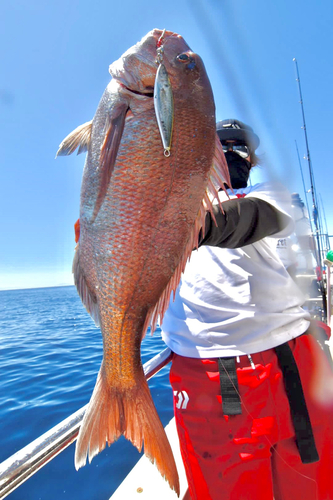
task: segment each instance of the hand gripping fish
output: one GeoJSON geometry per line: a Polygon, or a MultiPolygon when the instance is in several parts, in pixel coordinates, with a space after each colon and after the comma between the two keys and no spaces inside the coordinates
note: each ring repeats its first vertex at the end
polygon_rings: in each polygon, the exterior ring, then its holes
{"type": "MultiPolygon", "coordinates": [[[[163,144],[154,108],[154,89],[157,69],[156,56],[157,46],[161,44],[162,31],[154,29],[110,66],[111,80],[102,97],[93,120],[75,129],[61,144],[58,155],[71,154],[76,148],[87,153],[83,176],[81,194],[79,239],[73,263],[74,281],[84,305],[102,331],[104,353],[95,388],[81,426],[76,447],[75,468],[85,465],[87,454],[89,460],[123,434],[140,450],[144,445],[144,452],[179,495],[179,480],[171,449],[153,402],[143,371],[140,354],[141,341],[149,325],[154,332],[158,318],[162,318],[168,306],[171,292],[175,291],[190,254],[197,245],[199,231],[204,225],[206,209],[211,209],[211,200],[229,176],[221,147],[215,131],[215,107],[211,87],[201,58],[191,50],[181,36],[169,31],[163,32],[163,65],[172,88],[173,109],[166,96],[166,110],[157,109],[162,120],[172,118],[172,143],[163,144]],[[168,146],[171,156],[162,154],[168,146]]],[[[168,81],[162,74],[162,84],[168,81]]]]}

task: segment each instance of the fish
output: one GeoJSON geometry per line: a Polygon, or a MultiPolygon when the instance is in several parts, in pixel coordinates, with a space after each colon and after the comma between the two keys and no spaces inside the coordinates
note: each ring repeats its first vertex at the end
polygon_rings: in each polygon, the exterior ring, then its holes
{"type": "Polygon", "coordinates": [[[142,367],[140,352],[141,342],[149,326],[153,332],[166,311],[172,293],[174,294],[191,253],[197,247],[199,234],[203,230],[207,210],[212,211],[213,197],[218,198],[217,190],[229,181],[227,164],[215,130],[215,107],[213,93],[203,61],[187,44],[181,35],[170,31],[154,29],[110,65],[111,80],[103,94],[93,119],[80,126],[67,136],[60,145],[57,155],[67,155],[76,150],[87,153],[82,179],[79,222],[75,227],[77,244],[73,264],[74,281],[83,304],[101,330],[103,341],[103,358],[96,384],[79,431],[75,453],[75,468],[80,468],[102,450],[123,435],[150,459],[179,497],[179,479],[171,448],[156,410],[142,367]],[[158,121],[167,123],[166,136],[158,121]],[[160,88],[167,86],[164,96],[159,95],[160,88]],[[157,47],[162,49],[157,59],[157,47]],[[159,76],[155,75],[163,63],[159,76]]]}

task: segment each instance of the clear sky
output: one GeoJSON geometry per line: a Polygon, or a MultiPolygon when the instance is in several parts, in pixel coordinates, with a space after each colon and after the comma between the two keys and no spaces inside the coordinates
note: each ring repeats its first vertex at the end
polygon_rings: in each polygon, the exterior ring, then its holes
{"type": "Polygon", "coordinates": [[[72,284],[71,265],[75,246],[73,225],[79,215],[79,198],[84,155],[54,158],[59,144],[65,136],[77,126],[92,118],[102,93],[110,78],[108,65],[153,28],[164,28],[180,33],[195,52],[203,58],[215,95],[217,119],[238,118],[253,126],[261,139],[259,154],[263,155],[263,166],[255,173],[252,183],[266,176],[276,176],[305,199],[295,144],[297,140],[307,190],[310,186],[306,160],[302,160],[306,151],[295,69],[293,58],[297,58],[301,80],[308,137],[317,190],[325,210],[329,234],[333,234],[333,205],[332,146],[333,32],[333,0],[195,0],[141,1],[35,0],[12,0],[1,4],[0,63],[0,289],[72,284]]]}

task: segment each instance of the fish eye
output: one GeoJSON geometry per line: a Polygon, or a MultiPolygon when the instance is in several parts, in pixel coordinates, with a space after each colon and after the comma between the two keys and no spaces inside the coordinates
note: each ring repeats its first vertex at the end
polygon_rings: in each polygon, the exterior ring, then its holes
{"type": "Polygon", "coordinates": [[[184,53],[179,55],[178,54],[177,59],[183,62],[185,62],[189,61],[190,58],[189,57],[187,54],[184,53]]]}

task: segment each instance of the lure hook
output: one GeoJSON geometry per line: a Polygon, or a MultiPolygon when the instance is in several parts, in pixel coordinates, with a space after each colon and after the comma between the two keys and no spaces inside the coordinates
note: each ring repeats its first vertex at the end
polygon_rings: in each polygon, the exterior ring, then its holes
{"type": "Polygon", "coordinates": [[[163,59],[164,48],[163,47],[164,38],[166,30],[165,28],[162,33],[157,42],[157,56],[156,61],[155,61],[158,65],[162,63],[163,59]]]}
{"type": "Polygon", "coordinates": [[[161,47],[161,46],[163,43],[166,30],[167,29],[164,29],[159,39],[158,38],[157,46],[158,48],[161,47]]]}

